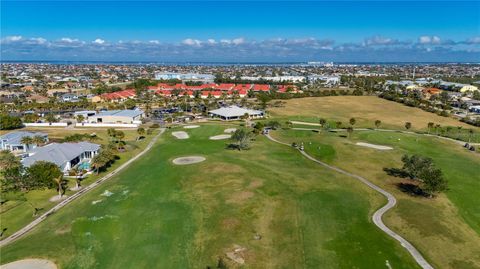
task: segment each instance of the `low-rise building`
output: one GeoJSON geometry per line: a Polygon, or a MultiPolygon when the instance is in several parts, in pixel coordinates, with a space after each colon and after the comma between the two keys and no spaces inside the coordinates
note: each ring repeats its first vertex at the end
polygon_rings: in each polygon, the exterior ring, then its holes
{"type": "Polygon", "coordinates": [[[15,153],[24,153],[36,148],[38,144],[34,141],[30,144],[23,143],[22,138],[25,137],[29,137],[33,140],[37,136],[42,137],[45,143],[48,142],[48,136],[46,133],[38,132],[17,131],[15,132],[11,132],[0,136],[0,150],[8,150],[15,153]]]}
{"type": "Polygon", "coordinates": [[[222,107],[218,109],[212,110],[208,112],[209,116],[213,118],[219,118],[223,120],[238,120],[242,119],[243,116],[248,115],[250,119],[251,118],[263,118],[264,116],[264,111],[249,109],[236,106],[230,106],[226,107],[222,107]]]}
{"type": "Polygon", "coordinates": [[[141,119],[145,118],[145,113],[141,110],[112,110],[108,111],[102,111],[94,116],[89,116],[87,121],[90,123],[121,123],[128,124],[137,123],[141,123],[141,119]]]}
{"type": "Polygon", "coordinates": [[[53,163],[57,165],[63,173],[67,174],[71,169],[76,168],[80,170],[91,170],[90,164],[92,158],[100,151],[100,145],[87,142],[80,142],[78,143],[52,143],[42,147],[38,147],[32,150],[27,157],[22,160],[22,164],[26,167],[33,165],[36,161],[45,161],[53,163]]]}

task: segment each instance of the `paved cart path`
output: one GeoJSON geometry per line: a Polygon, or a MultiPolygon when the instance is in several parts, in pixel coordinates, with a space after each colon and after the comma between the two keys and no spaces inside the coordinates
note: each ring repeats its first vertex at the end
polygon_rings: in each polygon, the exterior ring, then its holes
{"type": "Polygon", "coordinates": [[[82,189],[77,192],[71,196],[67,197],[55,206],[30,223],[14,233],[8,237],[0,241],[0,247],[4,246],[15,241],[27,233],[32,230],[39,224],[44,221],[47,217],[56,212],[65,206],[101,184],[132,163],[149,151],[154,145],[159,137],[166,129],[161,129],[160,133],[158,134],[152,139],[144,150],[111,172],[82,189]]]}
{"type": "MultiPolygon", "coordinates": [[[[316,159],[311,156],[304,151],[299,150],[300,153],[307,158],[325,167],[358,180],[386,197],[388,201],[386,205],[385,205],[374,213],[372,219],[375,225],[388,235],[398,241],[408,251],[419,265],[424,269],[433,269],[433,266],[429,264],[419,251],[409,242],[398,234],[393,231],[384,224],[382,220],[382,216],[390,209],[394,207],[397,201],[395,197],[390,193],[376,185],[364,178],[360,176],[346,171],[334,166],[327,164],[316,159]]],[[[291,147],[291,145],[277,140],[267,134],[266,137],[272,141],[291,147]]]]}

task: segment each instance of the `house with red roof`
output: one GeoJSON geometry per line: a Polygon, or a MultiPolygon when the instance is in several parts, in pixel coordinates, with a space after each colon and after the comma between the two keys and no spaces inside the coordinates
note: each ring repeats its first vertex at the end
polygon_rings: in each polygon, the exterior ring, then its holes
{"type": "Polygon", "coordinates": [[[256,92],[266,92],[270,91],[270,85],[266,84],[254,84],[252,90],[256,92]]]}

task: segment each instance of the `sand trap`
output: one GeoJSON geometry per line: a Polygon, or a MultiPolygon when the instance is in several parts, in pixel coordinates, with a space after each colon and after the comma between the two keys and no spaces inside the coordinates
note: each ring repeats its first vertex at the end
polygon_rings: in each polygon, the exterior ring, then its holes
{"type": "Polygon", "coordinates": [[[188,133],[187,133],[183,131],[175,131],[177,132],[172,132],[172,135],[176,137],[178,139],[188,139],[189,137],[188,133]]]}
{"type": "Polygon", "coordinates": [[[198,128],[201,126],[197,125],[189,125],[182,127],[185,129],[191,129],[198,128]]]}
{"type": "Polygon", "coordinates": [[[393,148],[388,146],[378,145],[367,143],[361,142],[357,142],[356,145],[372,148],[380,150],[392,150],[393,148]]]}
{"type": "Polygon", "coordinates": [[[13,262],[0,266],[1,269],[57,269],[57,266],[52,262],[48,260],[42,259],[23,259],[25,260],[21,260],[13,262]]]}
{"type": "Polygon", "coordinates": [[[208,139],[213,140],[219,140],[228,139],[232,136],[228,134],[223,134],[221,135],[212,136],[208,139]]]}
{"type": "Polygon", "coordinates": [[[233,133],[238,129],[234,128],[228,128],[223,131],[226,133],[233,133]]]}
{"type": "Polygon", "coordinates": [[[177,165],[184,165],[193,164],[205,161],[206,159],[205,157],[197,156],[188,156],[186,157],[180,157],[173,160],[172,162],[177,165]]]}

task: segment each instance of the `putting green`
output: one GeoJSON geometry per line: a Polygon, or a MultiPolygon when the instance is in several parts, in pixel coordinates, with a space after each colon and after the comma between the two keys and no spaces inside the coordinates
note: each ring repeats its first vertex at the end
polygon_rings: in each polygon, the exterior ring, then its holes
{"type": "Polygon", "coordinates": [[[1,264],[27,257],[37,256],[48,258],[63,268],[196,268],[215,267],[220,256],[231,268],[239,265],[225,256],[239,246],[247,268],[289,268],[294,267],[317,268],[385,268],[387,263],[394,268],[418,268],[413,260],[404,249],[374,226],[370,219],[372,212],[385,202],[383,198],[355,180],[325,169],[302,157],[294,150],[258,136],[250,151],[226,150],[224,141],[211,141],[209,137],[223,132],[224,126],[205,125],[200,128],[189,130],[190,140],[179,140],[166,132],[154,148],[137,162],[100,187],[51,216],[29,235],[2,249],[1,264]],[[204,155],[209,161],[190,166],[175,166],[169,161],[177,156],[204,155]],[[102,196],[107,189],[111,195],[102,196]]]}

